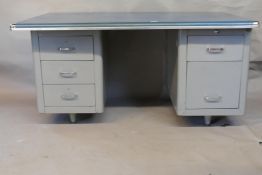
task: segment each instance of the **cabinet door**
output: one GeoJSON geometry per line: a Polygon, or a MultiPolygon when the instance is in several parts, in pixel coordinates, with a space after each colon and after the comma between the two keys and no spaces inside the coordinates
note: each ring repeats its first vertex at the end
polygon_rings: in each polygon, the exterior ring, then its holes
{"type": "Polygon", "coordinates": [[[186,109],[195,109],[226,108],[239,108],[239,101],[241,81],[241,72],[242,62],[188,62],[187,65],[187,78],[186,101],[186,109]]]}

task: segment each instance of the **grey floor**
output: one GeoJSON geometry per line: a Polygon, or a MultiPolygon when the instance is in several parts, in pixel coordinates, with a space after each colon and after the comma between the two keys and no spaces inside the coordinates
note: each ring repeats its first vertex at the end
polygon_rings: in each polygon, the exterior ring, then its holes
{"type": "Polygon", "coordinates": [[[32,86],[20,85],[22,83],[1,78],[0,103],[0,175],[70,175],[74,174],[79,175],[85,174],[96,175],[148,175],[187,175],[191,174],[198,175],[262,175],[262,126],[262,71],[251,70],[249,76],[249,86],[246,116],[237,117],[216,117],[211,127],[205,127],[202,117],[177,117],[169,103],[158,106],[116,106],[107,107],[104,114],[90,116],[86,115],[79,116],[79,124],[69,124],[66,115],[53,115],[39,114],[36,110],[34,91],[32,86]]]}

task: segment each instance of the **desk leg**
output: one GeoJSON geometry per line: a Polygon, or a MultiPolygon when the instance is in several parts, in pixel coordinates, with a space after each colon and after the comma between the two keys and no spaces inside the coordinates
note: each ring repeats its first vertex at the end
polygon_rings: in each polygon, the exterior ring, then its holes
{"type": "Polygon", "coordinates": [[[76,123],[76,114],[71,114],[73,113],[69,114],[69,121],[72,123],[76,123]]]}
{"type": "Polygon", "coordinates": [[[204,120],[206,125],[210,125],[212,121],[212,116],[204,116],[204,120]]]}

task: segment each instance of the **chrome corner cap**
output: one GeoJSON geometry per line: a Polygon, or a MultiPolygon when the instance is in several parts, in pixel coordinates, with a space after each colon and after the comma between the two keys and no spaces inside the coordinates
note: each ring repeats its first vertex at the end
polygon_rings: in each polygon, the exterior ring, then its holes
{"type": "Polygon", "coordinates": [[[15,24],[11,24],[10,27],[11,32],[12,31],[16,29],[16,25],[15,24]]]}

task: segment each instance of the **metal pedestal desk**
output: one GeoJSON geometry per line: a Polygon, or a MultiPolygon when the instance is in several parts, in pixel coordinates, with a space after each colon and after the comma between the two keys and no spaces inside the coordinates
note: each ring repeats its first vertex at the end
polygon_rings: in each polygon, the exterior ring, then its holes
{"type": "Polygon", "coordinates": [[[213,115],[240,115],[244,114],[246,98],[248,72],[250,37],[251,29],[259,26],[257,21],[249,20],[222,13],[50,13],[11,25],[11,30],[27,30],[31,31],[34,62],[38,109],[42,113],[70,113],[71,122],[75,122],[75,113],[102,113],[104,109],[103,70],[102,44],[101,35],[104,30],[165,30],[167,34],[166,48],[168,75],[168,85],[170,97],[177,114],[183,116],[204,116],[208,125],[213,115]]]}

